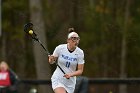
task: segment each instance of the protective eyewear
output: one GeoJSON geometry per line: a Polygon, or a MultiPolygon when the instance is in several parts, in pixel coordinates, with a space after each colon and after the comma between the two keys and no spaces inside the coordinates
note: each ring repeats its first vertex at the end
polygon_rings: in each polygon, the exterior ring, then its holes
{"type": "Polygon", "coordinates": [[[80,37],[72,37],[69,39],[74,40],[80,40],[80,37]]]}

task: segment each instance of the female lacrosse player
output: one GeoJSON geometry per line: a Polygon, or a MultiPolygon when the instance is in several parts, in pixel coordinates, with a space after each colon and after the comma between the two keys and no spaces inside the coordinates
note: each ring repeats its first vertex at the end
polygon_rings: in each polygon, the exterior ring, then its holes
{"type": "Polygon", "coordinates": [[[73,28],[69,28],[69,33],[67,39],[67,44],[62,44],[57,46],[54,51],[53,54],[54,55],[49,56],[49,63],[52,64],[57,61],[58,63],[57,64],[63,69],[66,74],[65,75],[57,65],[57,67],[53,74],[51,79],[52,83],[52,87],[55,93],[74,93],[75,86],[76,82],[76,76],[78,76],[82,74],[84,67],[84,54],[83,50],[81,50],[78,46],[80,39],[79,35],[76,32],[75,33],[73,28]]]}

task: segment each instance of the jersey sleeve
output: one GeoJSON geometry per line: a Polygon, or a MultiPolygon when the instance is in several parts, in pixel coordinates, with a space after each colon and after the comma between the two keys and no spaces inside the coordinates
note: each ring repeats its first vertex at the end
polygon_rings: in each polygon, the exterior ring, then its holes
{"type": "Polygon", "coordinates": [[[53,54],[53,56],[58,57],[60,49],[59,50],[59,46],[57,46],[54,51],[53,54]]]}
{"type": "Polygon", "coordinates": [[[84,56],[84,52],[83,51],[79,53],[78,64],[84,64],[85,63],[84,56]]]}

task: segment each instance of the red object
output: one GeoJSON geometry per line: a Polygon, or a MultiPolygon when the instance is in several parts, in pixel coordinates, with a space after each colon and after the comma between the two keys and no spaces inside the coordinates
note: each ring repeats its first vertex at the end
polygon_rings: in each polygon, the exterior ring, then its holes
{"type": "Polygon", "coordinates": [[[0,72],[0,86],[10,86],[11,85],[9,72],[7,71],[5,72],[0,72]]]}

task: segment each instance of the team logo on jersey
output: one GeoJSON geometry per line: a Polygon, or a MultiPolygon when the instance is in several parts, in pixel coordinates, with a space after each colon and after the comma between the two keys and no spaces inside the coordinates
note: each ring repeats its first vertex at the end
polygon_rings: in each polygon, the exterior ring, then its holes
{"type": "Polygon", "coordinates": [[[73,61],[77,61],[77,58],[67,56],[62,54],[62,58],[64,58],[66,60],[73,61]]]}

